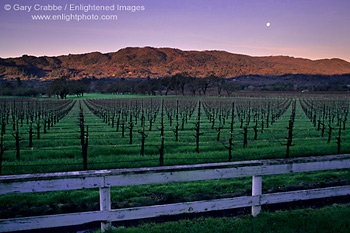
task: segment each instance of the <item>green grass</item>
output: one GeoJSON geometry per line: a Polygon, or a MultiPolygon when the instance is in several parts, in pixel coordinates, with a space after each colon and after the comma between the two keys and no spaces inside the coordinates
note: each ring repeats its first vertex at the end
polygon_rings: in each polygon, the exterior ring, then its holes
{"type": "MultiPolygon", "coordinates": [[[[6,150],[3,159],[3,174],[33,173],[61,171],[70,171],[77,168],[75,164],[82,163],[81,150],[79,135],[78,116],[79,111],[77,103],[71,112],[45,134],[41,133],[40,141],[34,135],[34,144],[32,148],[28,148],[28,126],[24,123],[21,127],[21,161],[16,161],[15,142],[12,135],[12,125],[7,125],[7,132],[4,137],[6,150]],[[61,162],[63,166],[49,166],[51,164],[56,164],[61,162]],[[14,166],[22,166],[22,168],[14,168],[14,166]]],[[[160,133],[158,129],[160,122],[160,116],[154,124],[152,131],[146,131],[145,156],[140,156],[141,135],[137,132],[140,128],[140,123],[136,124],[133,131],[133,144],[129,145],[129,131],[126,129],[124,138],[116,129],[105,123],[83,106],[86,125],[89,125],[89,138],[88,157],[89,169],[118,168],[126,167],[157,166],[160,146],[160,133]],[[135,163],[134,160],[148,160],[140,163],[135,163]],[[113,167],[110,162],[114,162],[113,167]]],[[[211,125],[203,112],[201,123],[200,154],[195,153],[194,123],[196,122],[196,110],[185,126],[184,130],[179,130],[179,139],[177,143],[173,133],[175,121],[170,127],[169,119],[165,116],[165,165],[170,165],[192,163],[222,162],[228,160],[228,150],[224,147],[228,145],[230,121],[228,118],[221,132],[220,142],[216,140],[217,133],[216,129],[211,129],[211,125]]],[[[257,141],[253,139],[253,129],[251,125],[248,129],[248,147],[243,150],[243,135],[237,117],[234,125],[233,154],[233,160],[237,161],[244,160],[275,158],[284,158],[286,147],[283,145],[286,141],[288,121],[291,113],[291,108],[285,114],[262,133],[260,127],[257,141]]],[[[327,143],[327,136],[320,137],[320,132],[315,129],[298,104],[294,131],[293,146],[291,150],[291,157],[322,155],[338,153],[334,132],[330,143],[327,143]]],[[[346,129],[342,134],[342,144],[341,153],[350,153],[350,130],[346,129]]],[[[88,94],[83,98],[99,98],[112,97],[110,95],[88,94]]],[[[140,98],[140,96],[128,95],[112,95],[115,98],[127,98],[131,99],[140,98]]],[[[148,129],[148,121],[145,128],[148,129]]],[[[232,103],[226,99],[227,103],[232,103]]],[[[175,97],[166,97],[170,99],[175,97]]],[[[190,99],[189,97],[180,97],[190,99]]]]}
{"type": "Polygon", "coordinates": [[[84,96],[78,96],[78,97],[75,95],[69,95],[68,94],[67,99],[75,99],[79,100],[86,99],[98,99],[115,98],[136,98],[145,97],[142,95],[123,95],[109,94],[91,93],[86,93],[88,94],[84,94],[84,96]]]}
{"type": "MultiPolygon", "coordinates": [[[[82,170],[82,163],[78,121],[79,109],[77,103],[70,113],[65,117],[38,140],[34,137],[33,149],[28,147],[28,127],[25,123],[20,129],[23,140],[21,143],[21,161],[16,161],[15,147],[12,131],[12,125],[7,125],[7,132],[4,138],[6,150],[3,159],[3,174],[19,174],[82,170]]],[[[159,116],[151,131],[147,131],[145,156],[140,155],[141,136],[137,132],[140,128],[140,122],[134,127],[133,145],[129,145],[129,131],[125,132],[125,138],[113,128],[94,115],[83,105],[85,121],[89,128],[88,169],[105,169],[158,166],[160,139],[160,133],[158,129],[160,122],[159,116]]],[[[112,208],[117,208],[201,200],[224,197],[247,195],[251,192],[251,178],[245,178],[166,184],[135,186],[112,188],[112,208]]],[[[207,162],[226,162],[228,158],[227,143],[229,136],[229,119],[222,130],[220,143],[216,141],[216,130],[211,129],[211,125],[202,111],[201,130],[203,134],[200,138],[200,153],[195,153],[194,124],[196,120],[196,110],[192,117],[185,125],[185,129],[179,132],[179,139],[177,143],[173,134],[174,125],[170,127],[169,119],[165,116],[165,165],[209,163],[207,162]]],[[[66,213],[70,212],[99,210],[98,190],[78,190],[57,192],[8,195],[0,196],[0,218],[8,218],[18,216],[23,216],[66,213]]],[[[234,136],[233,161],[241,161],[259,159],[285,158],[285,139],[291,108],[284,115],[262,133],[258,133],[258,140],[254,141],[252,126],[248,130],[248,148],[242,148],[243,135],[237,117],[234,126],[234,136]]],[[[337,184],[350,184],[350,171],[346,170],[266,176],[263,179],[263,193],[318,187],[323,187],[324,183],[337,184]]],[[[320,132],[315,129],[298,104],[297,107],[293,141],[294,145],[291,149],[291,157],[334,154],[338,151],[334,134],[331,141],[327,143],[327,136],[320,137],[320,132]]],[[[342,134],[342,153],[350,153],[350,126],[342,134]]],[[[145,96],[135,96],[103,95],[89,94],[82,98],[145,98],[145,96]]],[[[188,97],[179,97],[183,99],[193,99],[188,97]]],[[[145,128],[148,129],[148,121],[145,128]]],[[[166,97],[170,99],[175,97],[166,97]]]]}
{"type": "Polygon", "coordinates": [[[152,223],[142,224],[136,227],[130,227],[123,229],[116,229],[109,232],[122,233],[171,233],[175,232],[188,233],[210,233],[214,232],[219,233],[233,232],[240,233],[253,233],[261,232],[268,233],[272,232],[287,233],[303,232],[314,233],[344,233],[349,232],[350,220],[347,216],[350,216],[350,207],[347,205],[336,205],[326,207],[319,209],[299,209],[287,211],[267,212],[263,212],[255,218],[249,215],[238,217],[222,217],[218,218],[208,217],[202,217],[190,220],[182,220],[174,222],[156,223],[152,223]]]}
{"type": "MultiPolygon", "coordinates": [[[[67,99],[79,100],[90,99],[112,99],[116,98],[120,99],[133,98],[175,98],[188,98],[187,96],[185,97],[181,96],[177,97],[171,96],[153,96],[137,94],[110,94],[92,93],[85,93],[84,96],[69,95],[68,94],[67,99]]],[[[194,97],[198,99],[201,97],[194,97]]]]}

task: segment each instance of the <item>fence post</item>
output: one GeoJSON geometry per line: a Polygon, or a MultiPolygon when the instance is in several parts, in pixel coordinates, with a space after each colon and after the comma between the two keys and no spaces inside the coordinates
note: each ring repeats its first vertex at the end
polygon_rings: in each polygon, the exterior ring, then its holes
{"type": "MultiPolygon", "coordinates": [[[[100,211],[106,211],[111,210],[111,204],[110,191],[110,187],[102,187],[99,189],[100,197],[100,211]]],[[[111,222],[105,221],[107,222],[101,222],[101,232],[104,232],[110,229],[111,229],[111,222]]]]}
{"type": "MultiPolygon", "coordinates": [[[[252,179],[252,196],[259,196],[262,194],[262,176],[253,176],[252,179]]],[[[253,206],[252,207],[252,216],[254,217],[258,215],[260,213],[261,209],[260,201],[260,197],[259,198],[259,205],[253,206]]]]}

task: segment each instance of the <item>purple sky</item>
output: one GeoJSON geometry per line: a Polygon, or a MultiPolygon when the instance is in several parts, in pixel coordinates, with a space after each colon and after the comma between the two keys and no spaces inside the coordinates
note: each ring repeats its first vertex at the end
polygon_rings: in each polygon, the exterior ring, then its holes
{"type": "Polygon", "coordinates": [[[350,0],[170,0],[101,0],[97,1],[85,0],[63,0],[59,1],[27,0],[2,0],[0,11],[0,58],[21,56],[25,54],[39,56],[51,56],[99,51],[103,53],[116,51],[122,48],[132,46],[142,47],[146,46],[178,48],[185,50],[223,50],[231,52],[256,56],[284,55],[314,59],[329,58],[336,57],[350,61],[350,0]],[[13,10],[15,3],[22,5],[29,5],[33,7],[37,4],[46,5],[52,3],[63,7],[67,4],[126,5],[140,5],[145,7],[145,11],[137,12],[90,12],[86,13],[74,11],[48,12],[31,10],[31,13],[13,10]],[[114,21],[38,21],[32,20],[32,15],[43,14],[53,15],[64,14],[83,14],[118,15],[118,20],[114,21]],[[4,10],[6,4],[11,6],[10,10],[4,10]],[[270,27],[265,26],[267,22],[271,23],[270,27]]]}

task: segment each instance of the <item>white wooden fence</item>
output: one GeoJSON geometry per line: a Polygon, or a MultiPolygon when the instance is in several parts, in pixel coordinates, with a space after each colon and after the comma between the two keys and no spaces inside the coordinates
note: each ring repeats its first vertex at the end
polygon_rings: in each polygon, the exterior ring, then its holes
{"type": "Polygon", "coordinates": [[[262,194],[262,176],[267,175],[300,172],[317,171],[335,169],[345,169],[350,168],[350,154],[287,159],[261,160],[238,162],[160,167],[127,169],[67,172],[58,173],[0,176],[0,195],[19,193],[38,192],[95,188],[100,188],[100,211],[96,211],[75,213],[6,219],[0,219],[0,232],[6,232],[78,225],[96,221],[101,222],[102,231],[110,227],[111,222],[157,217],[161,216],[221,210],[252,206],[252,216],[259,214],[262,205],[320,198],[350,195],[350,185],[267,194],[262,194]],[[119,209],[111,210],[110,187],[118,186],[150,184],[218,179],[240,177],[252,176],[252,196],[247,196],[201,201],[119,209]]]}

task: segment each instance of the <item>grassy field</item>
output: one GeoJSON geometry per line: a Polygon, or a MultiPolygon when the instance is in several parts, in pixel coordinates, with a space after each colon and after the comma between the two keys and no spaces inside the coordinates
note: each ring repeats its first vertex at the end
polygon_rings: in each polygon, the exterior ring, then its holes
{"type": "MultiPolygon", "coordinates": [[[[79,125],[79,109],[77,103],[70,113],[38,140],[34,136],[33,147],[28,148],[28,126],[24,124],[21,128],[21,161],[16,161],[15,141],[13,137],[11,125],[7,125],[7,133],[4,138],[4,142],[6,150],[3,159],[3,174],[35,173],[79,170],[83,169],[81,151],[79,125]]],[[[136,124],[133,130],[133,143],[129,145],[129,132],[127,128],[124,137],[112,127],[90,112],[83,103],[85,122],[89,127],[88,169],[104,169],[130,167],[159,166],[159,150],[161,141],[160,132],[160,117],[157,118],[151,131],[146,130],[147,136],[145,143],[145,156],[140,156],[141,142],[141,136],[138,132],[141,128],[140,123],[136,124]]],[[[195,135],[196,110],[191,118],[185,125],[184,130],[179,130],[179,141],[175,142],[174,125],[170,126],[169,119],[165,116],[165,152],[164,161],[165,165],[204,163],[211,162],[223,162],[228,160],[228,144],[230,123],[229,118],[221,131],[220,141],[216,140],[217,134],[216,125],[213,130],[202,109],[200,145],[200,153],[195,152],[195,135]]],[[[286,151],[286,140],[288,123],[291,112],[290,107],[284,115],[268,128],[265,127],[262,134],[259,126],[258,140],[254,140],[253,125],[248,126],[248,146],[243,149],[243,131],[236,117],[233,136],[233,149],[232,153],[234,161],[285,157],[286,151]]],[[[337,132],[335,128],[330,143],[327,143],[327,134],[320,138],[320,134],[303,112],[299,104],[297,104],[296,117],[293,132],[293,145],[291,149],[291,157],[322,155],[337,153],[336,134],[337,132]]],[[[342,134],[341,153],[350,153],[350,130],[346,129],[342,134]]],[[[111,97],[120,98],[127,98],[140,101],[139,97],[134,99],[135,96],[101,95],[90,95],[85,98],[111,97]]],[[[174,99],[170,97],[166,99],[174,99]]]]}
{"type": "Polygon", "coordinates": [[[117,229],[108,232],[121,233],[173,233],[177,232],[190,233],[209,233],[213,232],[220,233],[232,232],[243,233],[260,233],[258,232],[270,233],[274,232],[285,233],[306,232],[311,233],[332,233],[330,232],[344,233],[349,232],[349,228],[350,222],[349,218],[343,218],[350,215],[350,207],[347,205],[335,205],[333,206],[326,207],[319,209],[299,209],[287,211],[268,212],[264,212],[254,218],[249,215],[237,217],[228,217],[214,218],[210,217],[204,218],[205,217],[189,220],[182,220],[175,222],[167,222],[159,224],[155,223],[149,223],[140,225],[135,227],[117,229]]]}
{"type": "MultiPolygon", "coordinates": [[[[34,138],[33,147],[29,149],[27,137],[28,128],[24,123],[21,129],[21,161],[16,161],[14,138],[13,140],[11,125],[7,125],[7,132],[4,138],[6,149],[3,164],[3,174],[41,173],[46,172],[83,170],[79,132],[79,108],[77,102],[72,111],[38,140],[34,138]]],[[[141,136],[137,132],[140,128],[139,124],[135,125],[134,131],[133,144],[129,144],[129,134],[127,130],[124,139],[116,130],[96,116],[83,104],[85,123],[89,128],[88,169],[102,169],[132,167],[158,166],[160,142],[161,141],[159,127],[161,117],[158,117],[152,131],[147,131],[145,155],[140,155],[141,136]]],[[[223,197],[231,197],[251,194],[251,177],[243,178],[179,183],[120,187],[111,189],[112,208],[119,208],[212,199],[223,197]]],[[[165,116],[165,165],[205,163],[212,162],[223,162],[228,160],[228,152],[223,143],[226,145],[229,137],[229,121],[222,130],[220,143],[216,141],[217,130],[211,129],[211,125],[202,111],[200,146],[200,153],[195,152],[194,124],[196,120],[196,110],[191,118],[185,125],[185,129],[179,132],[179,139],[177,143],[173,133],[174,125],[169,127],[169,120],[165,116]]],[[[85,190],[9,195],[0,196],[0,218],[66,213],[99,210],[99,194],[97,189],[85,190]]],[[[248,127],[248,148],[243,148],[243,136],[239,121],[234,123],[234,140],[233,157],[234,161],[285,157],[287,128],[291,112],[291,107],[279,119],[262,133],[258,133],[258,140],[253,140],[253,127],[248,127]]],[[[337,185],[350,184],[350,170],[344,170],[267,176],[263,177],[263,193],[303,189],[337,185]]],[[[333,154],[337,153],[336,135],[332,135],[331,142],[327,144],[327,136],[320,137],[320,133],[305,115],[298,102],[294,130],[293,146],[291,150],[291,157],[333,154]]],[[[350,131],[348,126],[342,133],[342,142],[341,153],[350,153],[350,131]]],[[[97,95],[88,95],[83,98],[70,97],[76,100],[81,100],[87,98],[120,98],[131,99],[150,98],[138,96],[97,95]]],[[[175,98],[166,97],[165,101],[175,98]]],[[[158,100],[164,97],[153,97],[158,100]]]]}

